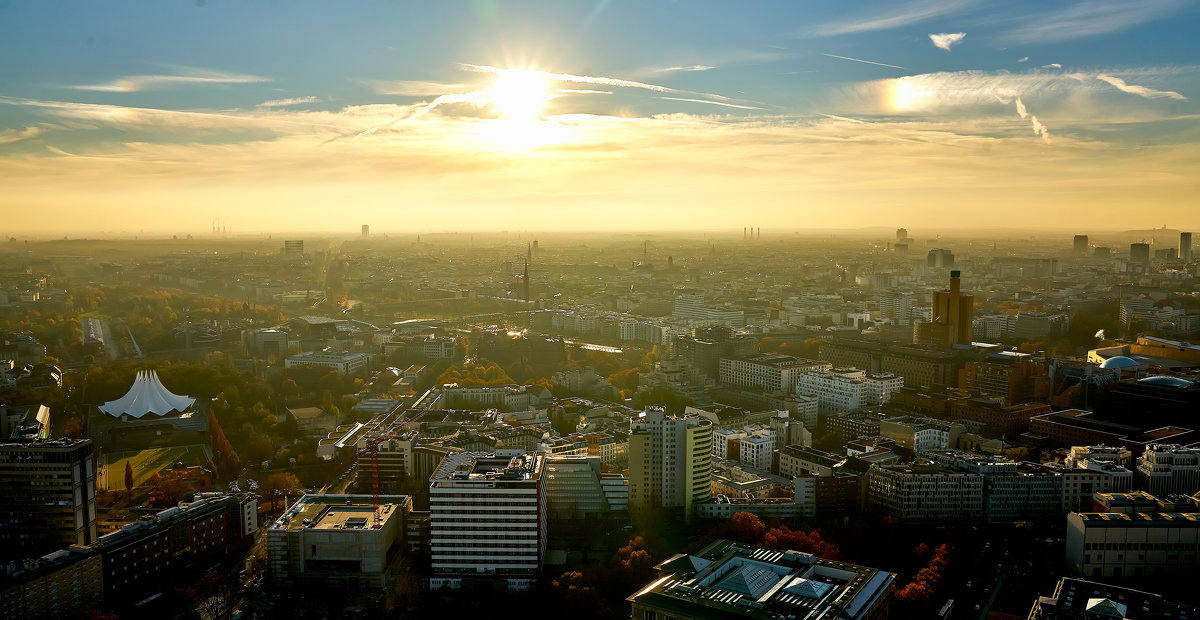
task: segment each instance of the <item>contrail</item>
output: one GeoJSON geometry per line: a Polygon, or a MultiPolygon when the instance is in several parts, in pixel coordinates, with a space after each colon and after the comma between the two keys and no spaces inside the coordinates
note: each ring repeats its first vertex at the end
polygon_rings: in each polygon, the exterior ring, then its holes
{"type": "Polygon", "coordinates": [[[854,58],[825,53],[821,53],[824,56],[851,61],[862,63],[895,68],[905,70],[905,67],[889,64],[854,58]]]}

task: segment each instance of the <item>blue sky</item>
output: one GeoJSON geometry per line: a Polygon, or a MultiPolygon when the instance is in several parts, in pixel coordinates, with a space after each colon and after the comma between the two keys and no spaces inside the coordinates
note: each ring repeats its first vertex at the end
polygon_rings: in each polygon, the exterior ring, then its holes
{"type": "MultiPolygon", "coordinates": [[[[1083,206],[1108,215],[1113,227],[1133,226],[1130,201],[1161,205],[1165,219],[1185,228],[1200,225],[1197,204],[1200,2],[1185,0],[1047,2],[915,1],[854,3],[836,2],[327,2],[13,1],[0,1],[0,178],[16,207],[53,207],[80,214],[101,204],[159,231],[204,230],[214,203],[229,204],[242,230],[268,230],[286,213],[297,228],[327,228],[319,214],[333,201],[347,201],[341,211],[378,228],[472,228],[482,213],[535,221],[542,227],[652,228],[687,220],[695,229],[732,225],[750,216],[777,226],[933,225],[967,206],[1001,208],[1040,227],[1068,227],[1068,209],[1083,206]],[[512,95],[497,86],[516,74],[535,102],[529,118],[513,118],[512,95]]],[[[37,231],[45,220],[15,216],[10,227],[37,231]]],[[[1014,223],[980,213],[970,225],[1008,226],[1014,223]]],[[[130,229],[105,222],[103,230],[130,229]]]]}

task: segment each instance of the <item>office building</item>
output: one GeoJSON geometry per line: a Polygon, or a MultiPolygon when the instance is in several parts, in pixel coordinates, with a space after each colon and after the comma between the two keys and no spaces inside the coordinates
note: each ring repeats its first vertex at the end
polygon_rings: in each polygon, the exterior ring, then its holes
{"type": "Polygon", "coordinates": [[[917,323],[914,335],[914,344],[929,344],[946,346],[958,344],[968,344],[972,342],[973,328],[973,297],[969,295],[962,295],[960,289],[960,272],[956,270],[950,272],[950,285],[948,290],[933,293],[932,321],[917,323]]]}
{"type": "Polygon", "coordinates": [[[681,619],[711,619],[837,618],[841,620],[869,620],[886,618],[894,574],[863,566],[819,558],[807,553],[769,549],[718,539],[694,555],[677,555],[656,566],[660,577],[628,598],[634,620],[681,619]]]}
{"type": "Polygon", "coordinates": [[[1147,264],[1150,262],[1150,244],[1146,243],[1130,243],[1130,263],[1147,264]]]}
{"type": "Polygon", "coordinates": [[[952,470],[983,477],[983,516],[990,522],[1006,522],[1057,517],[1063,513],[1063,478],[1055,471],[1041,467],[1027,466],[1001,457],[950,450],[933,452],[929,455],[937,464],[952,470]]]}
{"type": "Polygon", "coordinates": [[[1052,412],[1051,406],[1043,403],[1026,402],[1021,404],[1005,405],[999,400],[984,398],[972,398],[949,403],[947,414],[951,419],[964,424],[969,430],[990,438],[998,438],[1015,439],[1028,430],[1030,417],[1052,412]]]}
{"type": "Polygon", "coordinates": [[[954,265],[954,255],[950,250],[942,249],[931,249],[927,254],[927,266],[937,268],[952,268],[954,265]]]}
{"type": "Polygon", "coordinates": [[[631,422],[629,440],[629,505],[632,512],[659,509],[681,510],[685,518],[690,519],[693,506],[708,499],[711,494],[711,459],[714,423],[697,415],[677,416],[667,415],[663,408],[651,407],[631,422]]]}
{"type": "Polygon", "coordinates": [[[957,447],[958,438],[964,430],[962,424],[931,418],[915,416],[899,416],[881,420],[877,434],[893,441],[897,444],[920,454],[934,450],[945,450],[957,447]]]}
{"type": "Polygon", "coordinates": [[[898,228],[895,233],[896,243],[904,242],[908,240],[908,233],[907,229],[903,228],[898,228]]]}
{"type": "Polygon", "coordinates": [[[903,378],[891,373],[870,374],[852,367],[841,367],[833,369],[816,369],[798,374],[795,389],[797,393],[817,396],[821,413],[833,413],[854,411],[866,406],[881,404],[890,400],[891,395],[903,386],[903,378]]]}
{"type": "Polygon", "coordinates": [[[1161,595],[1078,578],[1064,577],[1058,583],[1051,597],[1040,596],[1034,603],[1027,620],[1074,620],[1084,618],[1118,618],[1141,619],[1164,618],[1195,618],[1200,611],[1197,607],[1173,602],[1165,599],[1161,595]]]}
{"type": "Polygon", "coordinates": [[[361,236],[364,238],[369,238],[370,234],[370,226],[364,223],[361,227],[361,236]]]}
{"type": "Polygon", "coordinates": [[[868,473],[868,505],[872,510],[907,521],[940,521],[960,519],[980,519],[983,515],[984,480],[982,476],[956,471],[932,464],[897,465],[873,466],[868,473]]]}
{"type": "Polygon", "coordinates": [[[846,338],[838,337],[833,342],[821,343],[819,350],[820,359],[828,361],[835,367],[855,367],[873,373],[890,373],[903,378],[904,386],[919,388],[925,386],[952,386],[957,384],[958,363],[953,353],[936,346],[894,345],[863,338],[846,338]]]}
{"type": "Polygon", "coordinates": [[[1181,232],[1178,253],[1179,259],[1185,262],[1190,262],[1192,259],[1192,232],[1181,232]]]}
{"type": "Polygon", "coordinates": [[[1076,254],[1083,255],[1087,255],[1089,248],[1089,237],[1086,235],[1075,235],[1073,239],[1073,249],[1076,254]]]}
{"type": "MultiPolygon", "coordinates": [[[[601,459],[597,456],[548,456],[545,465],[549,547],[558,549],[569,548],[602,549],[617,542],[615,538],[628,522],[628,481],[619,473],[601,473],[601,459]]],[[[619,541],[623,545],[628,539],[619,541]]]]}
{"type": "Polygon", "coordinates": [[[432,574],[429,587],[459,589],[477,580],[496,581],[512,590],[528,590],[536,583],[548,540],[548,514],[546,476],[546,454],[531,454],[518,449],[499,449],[494,452],[464,452],[447,455],[430,480],[430,545],[432,574]]]}
{"type": "Polygon", "coordinates": [[[38,441],[0,444],[0,556],[16,559],[36,555],[72,544],[87,545],[97,541],[96,482],[96,468],[93,442],[88,439],[57,439],[38,441]]]}
{"type": "Polygon", "coordinates": [[[370,495],[342,495],[306,494],[284,512],[266,532],[272,579],[275,584],[302,584],[341,589],[367,588],[382,589],[392,582],[404,544],[405,520],[412,511],[411,497],[401,495],[380,495],[377,499],[370,495]]]}
{"type": "Polygon", "coordinates": [[[781,392],[789,394],[796,390],[797,382],[805,371],[814,371],[829,370],[832,366],[827,362],[802,359],[793,356],[776,353],[762,353],[738,358],[721,358],[719,364],[719,376],[722,383],[769,392],[781,392]]]}
{"type": "Polygon", "coordinates": [[[1136,460],[1135,475],[1137,488],[1155,495],[1164,496],[1171,494],[1193,495],[1200,491],[1200,448],[1192,448],[1169,444],[1153,444],[1148,446],[1136,460]]]}
{"type": "Polygon", "coordinates": [[[365,353],[340,352],[329,350],[311,351],[289,356],[285,360],[285,368],[312,366],[327,368],[335,370],[344,375],[358,375],[363,374],[368,370],[370,362],[370,356],[365,353]]]}
{"type": "Polygon", "coordinates": [[[1194,513],[1069,513],[1067,521],[1066,546],[1066,562],[1069,569],[1085,577],[1104,578],[1147,578],[1193,576],[1200,565],[1200,514],[1194,513]]]}
{"type": "Polygon", "coordinates": [[[284,240],[283,253],[286,256],[302,256],[304,253],[304,240],[284,240]]]}

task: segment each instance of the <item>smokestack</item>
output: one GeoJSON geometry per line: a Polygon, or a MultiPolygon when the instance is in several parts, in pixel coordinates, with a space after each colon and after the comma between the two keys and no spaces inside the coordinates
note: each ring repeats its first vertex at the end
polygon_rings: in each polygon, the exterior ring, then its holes
{"type": "Polygon", "coordinates": [[[747,239],[747,227],[744,227],[743,230],[743,238],[744,240],[747,239]]]}

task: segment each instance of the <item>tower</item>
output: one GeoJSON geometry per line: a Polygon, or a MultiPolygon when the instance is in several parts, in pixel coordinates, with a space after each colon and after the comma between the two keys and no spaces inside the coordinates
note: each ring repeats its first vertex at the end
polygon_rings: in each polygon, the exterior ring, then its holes
{"type": "Polygon", "coordinates": [[[1089,237],[1086,235],[1075,235],[1073,239],[1073,249],[1076,254],[1083,255],[1087,254],[1089,246],[1089,237]]]}
{"type": "Polygon", "coordinates": [[[1190,262],[1192,259],[1192,232],[1180,232],[1180,239],[1178,257],[1185,262],[1190,262]]]}
{"type": "Polygon", "coordinates": [[[682,509],[685,518],[690,520],[694,505],[711,498],[711,454],[713,438],[713,423],[709,420],[692,415],[682,417],[668,415],[661,407],[650,407],[632,424],[629,439],[629,506],[632,511],[667,508],[682,509]]]}
{"type": "Polygon", "coordinates": [[[361,227],[361,236],[364,238],[368,238],[370,234],[369,229],[369,225],[365,224],[364,223],[361,227]]]}
{"type": "Polygon", "coordinates": [[[524,266],[523,281],[523,292],[525,301],[531,301],[530,296],[529,271],[529,266],[527,261],[524,266]]]}
{"type": "Polygon", "coordinates": [[[917,324],[913,340],[918,344],[933,344],[946,346],[963,343],[971,343],[973,334],[973,297],[969,295],[962,295],[960,288],[960,272],[954,269],[950,274],[950,285],[947,291],[934,292],[933,297],[932,321],[917,324]]]}
{"type": "Polygon", "coordinates": [[[1150,262],[1150,244],[1146,243],[1132,243],[1130,246],[1130,262],[1136,263],[1147,264],[1150,262]]]}

